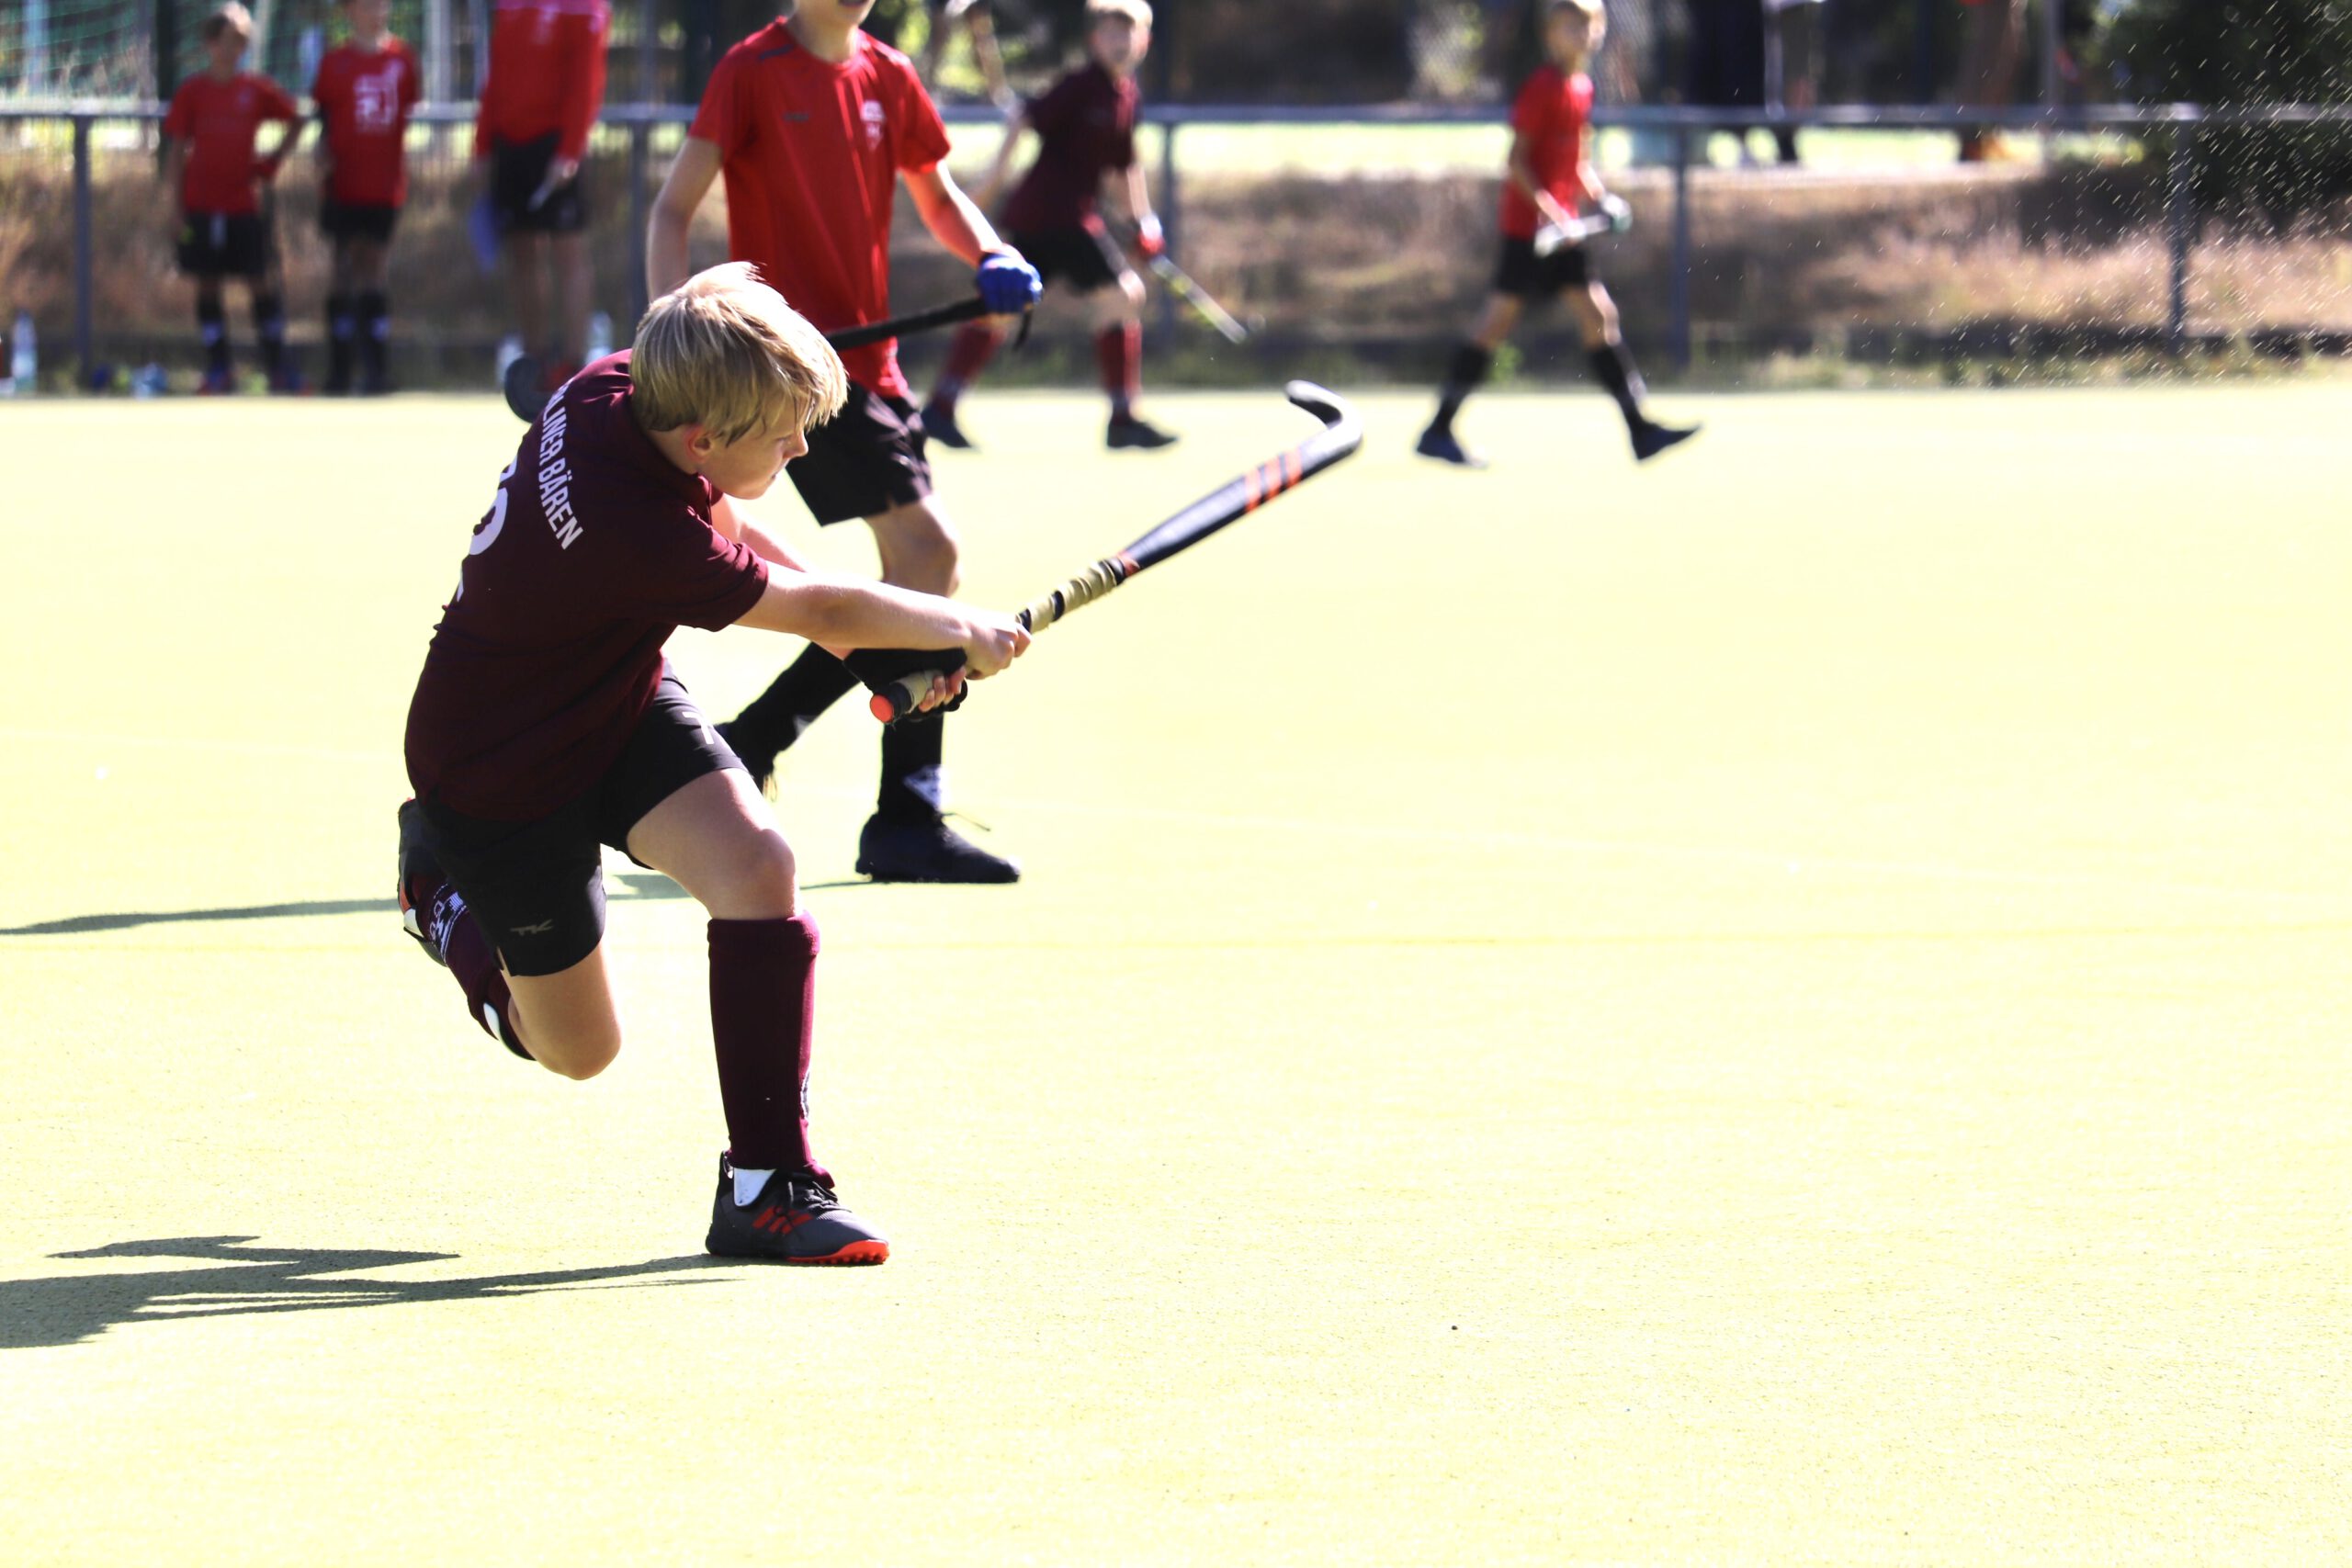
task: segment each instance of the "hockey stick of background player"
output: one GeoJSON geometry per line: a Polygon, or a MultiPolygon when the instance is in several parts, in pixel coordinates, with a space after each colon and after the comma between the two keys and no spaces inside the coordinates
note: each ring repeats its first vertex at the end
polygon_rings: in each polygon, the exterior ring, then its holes
{"type": "Polygon", "coordinates": [[[1222,335],[1236,344],[1246,343],[1250,337],[1250,330],[1232,315],[1171,259],[1163,253],[1149,256],[1148,263],[1154,275],[1222,335]]]}
{"type": "MultiPolygon", "coordinates": [[[[1114,556],[1101,560],[1020,611],[1017,617],[1029,631],[1037,633],[1081,606],[1101,598],[1140,571],[1185,550],[1358,450],[1363,437],[1361,423],[1351,408],[1333,393],[1313,383],[1297,379],[1284,389],[1290,401],[1322,421],[1324,428],[1305,442],[1261,463],[1163,521],[1114,556]]],[[[886,723],[915,706],[931,689],[935,673],[925,671],[903,677],[874,694],[869,706],[886,723]]]]}
{"type": "MultiPolygon", "coordinates": [[[[827,342],[838,352],[900,336],[970,321],[991,314],[978,295],[886,321],[842,330],[827,335],[827,342]]],[[[542,367],[537,357],[525,354],[510,363],[501,389],[511,411],[526,421],[537,418],[551,393],[541,389],[542,367]]],[[[1023,311],[1014,345],[1025,344],[1030,327],[1030,315],[1023,311]]]]}

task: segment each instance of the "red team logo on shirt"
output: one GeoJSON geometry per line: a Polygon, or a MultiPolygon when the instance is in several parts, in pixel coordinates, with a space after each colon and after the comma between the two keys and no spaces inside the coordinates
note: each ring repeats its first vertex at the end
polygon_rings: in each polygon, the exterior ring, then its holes
{"type": "Polygon", "coordinates": [[[867,147],[871,149],[881,145],[885,129],[885,107],[878,100],[869,99],[861,106],[867,147]]]}
{"type": "Polygon", "coordinates": [[[400,103],[399,82],[401,65],[395,61],[379,75],[356,77],[353,84],[353,120],[358,130],[372,131],[384,131],[395,129],[400,103]]]}

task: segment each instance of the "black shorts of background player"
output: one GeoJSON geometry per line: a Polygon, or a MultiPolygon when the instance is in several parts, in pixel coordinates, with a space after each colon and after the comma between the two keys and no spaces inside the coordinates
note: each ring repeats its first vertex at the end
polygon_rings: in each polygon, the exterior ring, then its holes
{"type": "Polygon", "coordinates": [[[293,390],[298,381],[285,346],[283,292],[271,224],[267,188],[302,130],[300,113],[292,99],[267,78],[240,70],[252,33],[251,16],[232,0],[207,17],[201,30],[209,68],[181,83],[162,127],[168,142],[163,177],[174,195],[172,235],[178,268],[196,284],[196,313],[206,358],[203,388],[209,393],[233,389],[222,279],[235,277],[246,285],[265,368],[274,390],[293,390]],[[259,127],[275,119],[285,128],[268,154],[256,155],[259,127]]]}
{"type": "MultiPolygon", "coordinates": [[[[1176,437],[1136,414],[1141,381],[1143,284],[1111,237],[1098,208],[1106,184],[1133,225],[1138,254],[1156,257],[1164,244],[1133,138],[1141,98],[1134,75],[1149,48],[1152,11],[1145,0],[1090,0],[1087,62],[1016,113],[975,196],[986,206],[1002,185],[1024,130],[1038,132],[1038,155],[1006,203],[1004,217],[1010,238],[1049,286],[1064,288],[1089,299],[1099,374],[1111,408],[1105,444],[1113,448],[1152,449],[1171,445],[1176,437]]],[[[971,448],[957,419],[957,401],[988,365],[1004,338],[1001,323],[982,321],[959,329],[922,416],[928,432],[945,447],[971,448]]]]}
{"type": "Polygon", "coordinates": [[[1592,276],[1581,245],[1566,243],[1547,256],[1538,254],[1538,234],[1574,224],[1574,207],[1589,202],[1622,224],[1630,217],[1623,201],[1605,190],[1584,152],[1593,89],[1583,67],[1605,30],[1601,0],[1550,0],[1544,38],[1551,62],[1531,74],[1512,109],[1513,136],[1501,207],[1502,249],[1491,293],[1474,333],[1455,347],[1435,414],[1416,446],[1419,455],[1466,467],[1483,467],[1483,459],[1461,444],[1452,425],[1464,400],[1489,373],[1494,353],[1516,327],[1528,303],[1556,295],[1575,315],[1595,380],[1609,391],[1623,414],[1636,459],[1646,460],[1696,434],[1695,429],[1668,426],[1647,417],[1644,384],[1623,344],[1614,301],[1592,276]]]}

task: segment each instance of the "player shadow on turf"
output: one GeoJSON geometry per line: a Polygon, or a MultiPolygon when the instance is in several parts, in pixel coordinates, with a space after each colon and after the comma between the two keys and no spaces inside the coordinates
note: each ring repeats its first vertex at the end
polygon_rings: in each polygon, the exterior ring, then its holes
{"type": "MultiPolygon", "coordinates": [[[[390,897],[356,899],[328,899],[279,904],[172,910],[129,911],[73,916],[0,929],[0,937],[49,936],[120,931],[158,924],[251,920],[389,913],[396,907],[390,897]]],[[[691,896],[669,878],[658,874],[623,874],[616,879],[628,890],[622,897],[630,901],[682,900],[691,896]]],[[[808,885],[808,890],[867,886],[864,879],[808,885]]]]}
{"type": "Polygon", "coordinates": [[[699,1254],[578,1269],[421,1280],[334,1278],[351,1272],[448,1260],[456,1254],[387,1250],[248,1247],[252,1236],[196,1236],[126,1242],[52,1255],[66,1259],[175,1258],[213,1259],[214,1267],[0,1280],[0,1350],[63,1346],[84,1342],[119,1325],[196,1318],[511,1297],[560,1290],[676,1286],[698,1282],[680,1276],[730,1266],[728,1260],[699,1254]]]}

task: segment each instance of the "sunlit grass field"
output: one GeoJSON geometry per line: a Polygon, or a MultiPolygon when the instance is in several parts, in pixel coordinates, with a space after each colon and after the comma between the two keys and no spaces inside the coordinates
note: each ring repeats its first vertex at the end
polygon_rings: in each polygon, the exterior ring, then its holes
{"type": "MultiPolygon", "coordinates": [[[[702,920],[667,883],[616,863],[609,939],[633,1033],[616,1066],[584,1087],[518,1065],[467,1022],[455,987],[398,933],[390,897],[401,717],[427,633],[518,429],[490,400],[2,405],[0,847],[0,1555],[14,1562],[1548,1563],[1568,1562],[2325,1562],[2352,1554],[2352,672],[2343,384],[2213,389],[1666,399],[1707,435],[1641,471],[1594,393],[1491,397],[1464,421],[1498,466],[1459,474],[1409,457],[1419,399],[1367,399],[1364,455],[1052,631],[953,722],[952,794],[1028,872],[1013,889],[873,888],[850,873],[875,769],[872,721],[845,705],[787,759],[778,806],[824,931],[815,1108],[821,1150],[896,1249],[882,1269],[800,1272],[711,1263],[698,1254],[722,1131],[707,1035],[702,920]]],[[[1102,455],[1091,399],[980,393],[965,414],[985,454],[941,458],[976,598],[1024,600],[1306,428],[1275,394],[1161,399],[1171,454],[1102,455]]],[[[677,667],[714,712],[731,712],[795,649],[742,631],[675,639],[677,667]]],[[[831,565],[867,565],[857,529],[815,532],[784,496],[759,511],[831,565]]]]}

